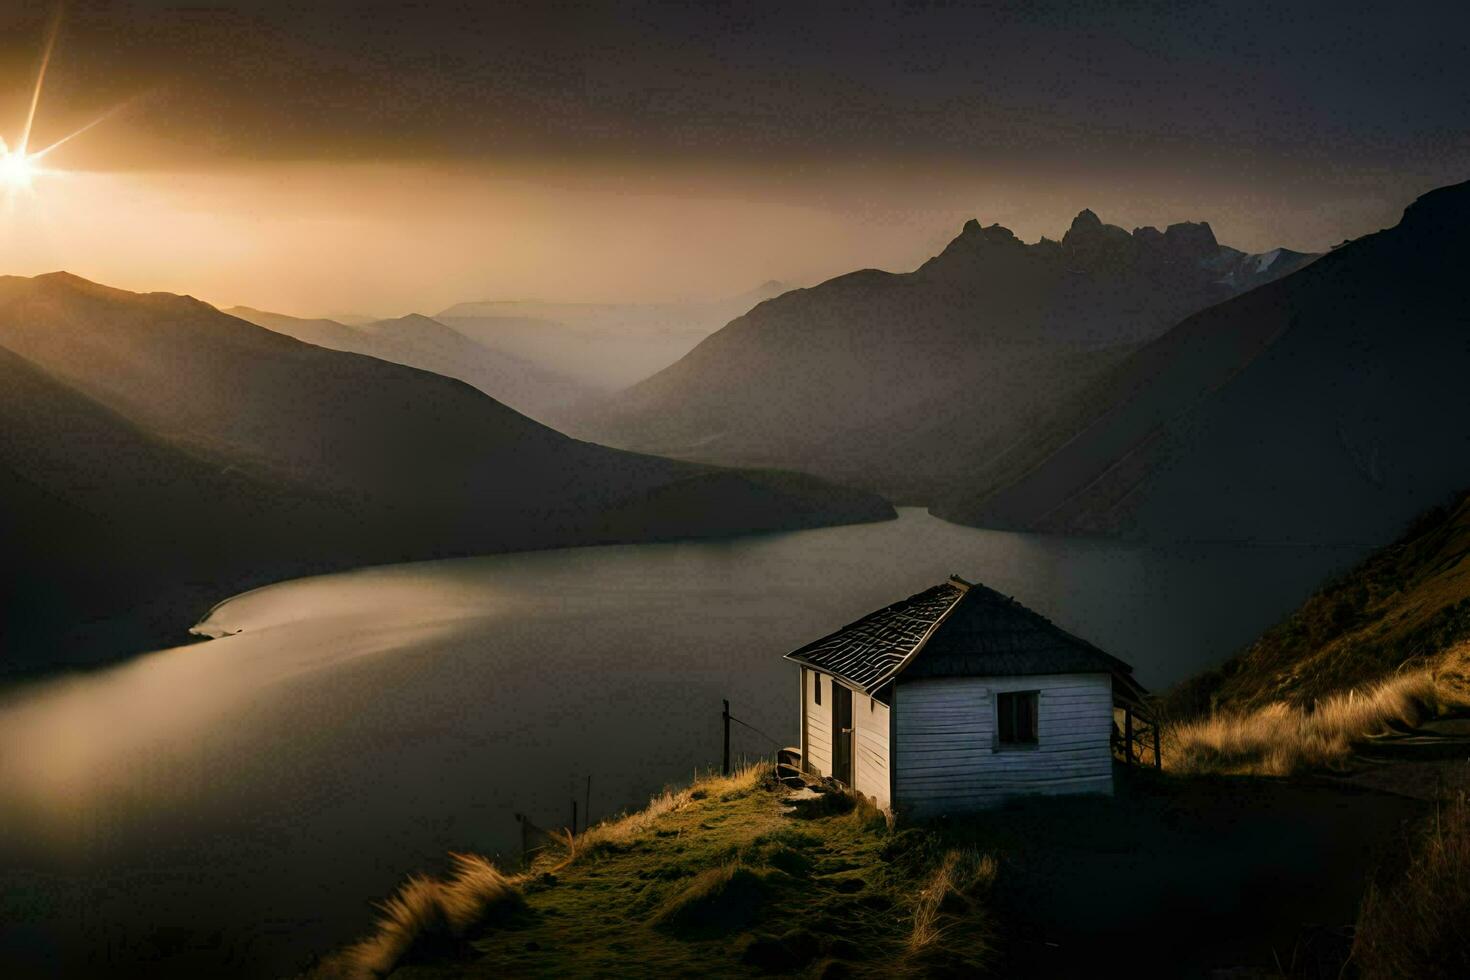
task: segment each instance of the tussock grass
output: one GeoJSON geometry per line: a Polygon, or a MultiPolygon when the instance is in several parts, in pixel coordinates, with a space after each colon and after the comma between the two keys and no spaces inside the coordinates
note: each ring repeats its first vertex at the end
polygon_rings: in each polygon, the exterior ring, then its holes
{"type": "Polygon", "coordinates": [[[379,906],[381,914],[371,935],[328,960],[318,975],[343,980],[368,980],[389,975],[403,962],[451,956],[463,943],[524,908],[520,877],[505,876],[489,860],[476,855],[454,854],[452,875],[443,880],[421,875],[410,877],[396,893],[379,906]]]}
{"type": "MultiPolygon", "coordinates": [[[[1284,776],[1307,770],[1340,767],[1351,757],[1355,745],[1396,728],[1413,728],[1445,711],[1470,708],[1470,688],[1463,675],[1443,665],[1399,674],[1367,688],[1332,695],[1305,707],[1279,702],[1243,712],[1225,712],[1167,727],[1163,743],[1164,767],[1183,773],[1228,773],[1284,776]]],[[[1462,649],[1446,659],[1445,664],[1464,661],[1462,649]]]]}
{"type": "Polygon", "coordinates": [[[1403,877],[1385,887],[1371,884],[1361,904],[1351,958],[1363,980],[1394,980],[1411,977],[1420,980],[1448,980],[1470,976],[1470,794],[1463,788],[1440,805],[1424,827],[1403,877]]]}
{"type": "Polygon", "coordinates": [[[915,906],[913,927],[908,943],[911,952],[918,952],[935,944],[942,936],[941,915],[942,911],[968,907],[969,899],[993,883],[996,871],[995,859],[970,848],[948,850],[925,887],[919,894],[915,906]]]}

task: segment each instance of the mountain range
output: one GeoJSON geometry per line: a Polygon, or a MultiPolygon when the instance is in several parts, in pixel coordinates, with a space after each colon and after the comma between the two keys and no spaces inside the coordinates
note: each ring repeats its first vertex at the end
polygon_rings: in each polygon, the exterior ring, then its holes
{"type": "Polygon", "coordinates": [[[1163,539],[1384,543],[1414,515],[1470,482],[1470,303],[1465,296],[1464,267],[1470,252],[1470,182],[1430,191],[1408,207],[1397,225],[1340,246],[1299,271],[1189,317],[1111,371],[1025,436],[996,487],[957,487],[934,508],[939,515],[964,523],[1054,532],[1140,535],[1163,539]]]}
{"type": "Polygon", "coordinates": [[[88,662],[177,640],[210,603],[259,584],[329,568],[521,549],[773,530],[890,517],[893,509],[879,498],[790,473],[734,471],[634,454],[574,440],[532,421],[463,382],[369,356],[326,349],[251,324],[184,295],[129,293],[58,272],[33,278],[0,277],[0,520],[7,545],[0,559],[0,670],[88,662]]]}
{"type": "Polygon", "coordinates": [[[476,342],[438,320],[417,314],[391,319],[350,324],[328,319],[303,319],[241,306],[225,311],[241,319],[320,347],[366,355],[462,380],[525,415],[541,420],[556,416],[598,390],[550,368],[476,342]]]}
{"type": "Polygon", "coordinates": [[[678,362],[605,401],[588,404],[568,422],[572,433],[627,448],[724,464],[799,468],[905,502],[930,504],[961,487],[987,486],[993,464],[1040,419],[1188,315],[1308,265],[1317,256],[1280,249],[1253,255],[1220,245],[1206,222],[1122,230],[1084,209],[1061,240],[1025,244],[1004,228],[971,220],[944,250],[911,273],[862,270],[767,300],[706,339],[678,362]]]}

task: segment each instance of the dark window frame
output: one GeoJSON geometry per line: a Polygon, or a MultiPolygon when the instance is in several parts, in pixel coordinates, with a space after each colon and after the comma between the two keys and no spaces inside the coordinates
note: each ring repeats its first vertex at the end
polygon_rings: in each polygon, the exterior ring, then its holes
{"type": "Polygon", "coordinates": [[[821,674],[817,672],[813,672],[814,694],[814,704],[821,707],[822,701],[822,697],[821,674]]]}
{"type": "Polygon", "coordinates": [[[997,692],[994,698],[995,735],[994,744],[998,751],[1033,750],[1039,746],[1039,689],[997,692]]]}

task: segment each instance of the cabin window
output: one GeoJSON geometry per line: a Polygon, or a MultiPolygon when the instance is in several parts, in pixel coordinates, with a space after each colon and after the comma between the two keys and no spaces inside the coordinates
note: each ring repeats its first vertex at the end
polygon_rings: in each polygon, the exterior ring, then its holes
{"type": "Polygon", "coordinates": [[[821,675],[813,673],[814,695],[814,703],[819,706],[822,704],[822,696],[821,675]]]}
{"type": "Polygon", "coordinates": [[[1014,746],[1035,745],[1038,741],[1038,704],[1039,692],[1034,691],[998,693],[996,697],[997,729],[997,741],[1002,746],[1014,746]]]}

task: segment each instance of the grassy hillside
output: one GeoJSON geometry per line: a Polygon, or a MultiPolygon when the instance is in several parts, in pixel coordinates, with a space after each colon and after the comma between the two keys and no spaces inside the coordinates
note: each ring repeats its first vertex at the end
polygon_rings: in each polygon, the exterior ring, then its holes
{"type": "MultiPolygon", "coordinates": [[[[1033,797],[985,812],[896,829],[866,806],[840,793],[826,793],[790,812],[791,798],[760,771],[707,780],[655,799],[650,807],[551,848],[525,872],[504,873],[478,857],[457,857],[447,878],[412,878],[383,907],[380,922],[369,937],[322,962],[309,980],[349,980],[390,975],[397,980],[523,976],[943,976],[1064,977],[1096,975],[1098,958],[1124,948],[1138,976],[1209,976],[1214,969],[1250,965],[1258,976],[1275,976],[1272,964],[1315,955],[1320,929],[1302,924],[1352,922],[1369,872],[1380,863],[1383,845],[1424,810],[1420,800],[1295,780],[1178,776],[1120,769],[1116,796],[1033,797]]],[[[1347,948],[1338,942],[1330,974],[1336,976],[1347,948]]]]}
{"type": "Polygon", "coordinates": [[[1422,514],[1397,542],[1376,552],[1347,573],[1330,582],[1238,656],[1219,667],[1179,686],[1168,698],[1172,715],[1181,716],[1223,707],[1239,710],[1260,708],[1278,701],[1304,706],[1320,698],[1376,683],[1389,674],[1425,667],[1457,643],[1470,637],[1470,493],[1463,493],[1451,503],[1422,514]]]}
{"type": "Polygon", "coordinates": [[[989,951],[983,895],[994,873],[993,862],[972,849],[931,850],[914,834],[891,834],[884,816],[845,793],[825,792],[790,808],[768,766],[749,768],[729,778],[711,777],[655,799],[649,807],[548,849],[523,874],[503,875],[482,859],[460,856],[449,879],[412,879],[386,904],[375,934],[323,963],[315,978],[364,978],[391,973],[398,980],[504,976],[747,975],[808,969],[821,976],[970,973],[983,964],[989,951]]]}

